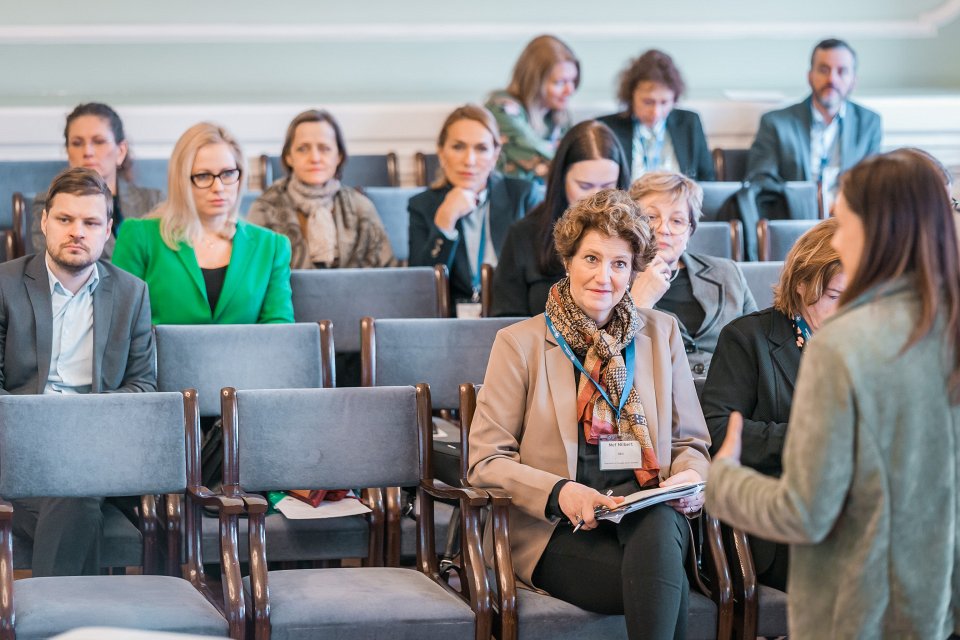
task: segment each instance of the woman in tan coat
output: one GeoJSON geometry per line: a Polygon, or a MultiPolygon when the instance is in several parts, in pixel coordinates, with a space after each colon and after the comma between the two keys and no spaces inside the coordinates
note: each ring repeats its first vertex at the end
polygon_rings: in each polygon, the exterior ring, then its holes
{"type": "Polygon", "coordinates": [[[689,542],[689,529],[683,517],[700,511],[702,495],[628,514],[619,524],[594,519],[595,506],[614,507],[622,497],[640,489],[706,479],[708,438],[676,320],[660,311],[636,309],[627,291],[631,280],[655,255],[656,243],[636,204],[622,191],[604,190],[573,205],[555,226],[555,244],[569,275],[551,288],[545,313],[502,330],[495,340],[470,437],[470,481],[478,487],[499,487],[512,494],[511,544],[515,569],[522,582],[593,612],[625,615],[629,637],[683,638],[688,588],[682,560],[689,542]],[[601,450],[615,443],[631,450],[631,464],[615,469],[601,467],[601,450]],[[582,520],[580,532],[573,525],[582,520]]]}

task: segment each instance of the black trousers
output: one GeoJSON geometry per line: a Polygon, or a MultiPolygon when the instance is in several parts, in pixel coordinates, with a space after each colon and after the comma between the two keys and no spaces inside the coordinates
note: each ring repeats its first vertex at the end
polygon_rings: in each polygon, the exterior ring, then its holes
{"type": "Polygon", "coordinates": [[[532,576],[534,585],[556,597],[592,612],[625,616],[628,636],[631,640],[685,638],[690,588],[683,563],[690,543],[690,530],[685,518],[667,505],[661,504],[628,515],[618,524],[603,522],[594,530],[573,532],[568,524],[558,525],[532,576]]]}
{"type": "Polygon", "coordinates": [[[32,498],[13,501],[14,509],[12,528],[16,535],[31,540],[33,544],[32,573],[34,577],[83,575],[98,575],[100,567],[100,542],[102,531],[102,498],[32,498]]]}

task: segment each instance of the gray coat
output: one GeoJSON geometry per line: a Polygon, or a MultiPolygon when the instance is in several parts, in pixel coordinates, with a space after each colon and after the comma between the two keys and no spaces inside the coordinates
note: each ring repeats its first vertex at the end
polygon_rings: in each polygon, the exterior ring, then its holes
{"type": "MultiPolygon", "coordinates": [[[[745,314],[757,311],[757,305],[742,273],[736,263],[728,259],[706,255],[685,253],[680,258],[689,272],[694,297],[705,312],[705,318],[700,328],[693,334],[677,319],[693,375],[698,378],[706,375],[722,329],[731,321],[745,314]]],[[[675,315],[656,306],[653,307],[676,318],[675,315]]]]}
{"type": "MultiPolygon", "coordinates": [[[[762,116],[756,136],[748,154],[747,180],[755,180],[764,174],[776,176],[785,181],[815,181],[817,177],[810,174],[810,132],[812,125],[811,96],[803,101],[783,109],[767,113],[762,116]]],[[[867,156],[879,152],[881,143],[881,119],[878,114],[853,102],[847,102],[846,110],[841,129],[840,152],[840,171],[846,171],[867,156]]]]}
{"type": "Polygon", "coordinates": [[[900,280],[866,293],[829,320],[810,341],[803,356],[784,449],[782,477],[778,480],[725,460],[712,464],[707,491],[707,508],[714,515],[753,534],[792,545],[788,580],[790,638],[945,638],[960,629],[960,475],[960,406],[949,404],[947,384],[952,359],[946,351],[942,323],[906,352],[900,352],[919,319],[919,300],[910,281],[900,280]]]}
{"type": "MultiPolygon", "coordinates": [[[[100,281],[93,293],[93,361],[92,392],[125,391],[156,391],[155,349],[151,326],[151,312],[146,283],[109,263],[98,262],[100,281]]],[[[52,348],[52,305],[45,253],[30,255],[0,264],[0,394],[38,394],[43,392],[49,373],[52,348]]]]}
{"type": "MultiPolygon", "coordinates": [[[[117,183],[117,196],[119,200],[121,212],[124,218],[141,218],[151,212],[163,199],[163,193],[156,189],[136,186],[119,177],[117,183]]],[[[41,229],[41,219],[47,196],[46,192],[37,194],[31,205],[31,240],[33,252],[43,253],[45,246],[45,239],[41,229]]],[[[102,259],[107,260],[111,257],[115,243],[115,238],[112,234],[108,239],[103,251],[102,259]]]]}

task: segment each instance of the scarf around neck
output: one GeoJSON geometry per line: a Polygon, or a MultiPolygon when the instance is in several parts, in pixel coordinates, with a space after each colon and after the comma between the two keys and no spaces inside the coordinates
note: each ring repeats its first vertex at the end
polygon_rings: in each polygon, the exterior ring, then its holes
{"type": "Polygon", "coordinates": [[[333,214],[334,199],[341,186],[340,181],[334,178],[321,185],[309,185],[299,180],[294,174],[290,176],[287,186],[287,193],[296,209],[306,218],[306,239],[311,262],[331,265],[335,264],[338,258],[337,241],[337,229],[333,214]]]}
{"type": "MultiPolygon", "coordinates": [[[[639,317],[631,298],[627,295],[617,303],[607,324],[601,328],[576,304],[570,291],[570,279],[566,276],[551,288],[547,301],[545,314],[576,355],[583,358],[583,367],[592,379],[602,385],[614,406],[619,406],[627,377],[623,351],[633,340],[639,328],[639,317]]],[[[634,470],[641,487],[657,483],[659,465],[650,435],[644,409],[635,384],[630,389],[618,420],[614,408],[609,405],[595,386],[585,375],[580,375],[577,391],[577,418],[582,424],[587,443],[597,444],[601,435],[616,434],[632,437],[640,443],[642,454],[642,467],[634,470]]]]}

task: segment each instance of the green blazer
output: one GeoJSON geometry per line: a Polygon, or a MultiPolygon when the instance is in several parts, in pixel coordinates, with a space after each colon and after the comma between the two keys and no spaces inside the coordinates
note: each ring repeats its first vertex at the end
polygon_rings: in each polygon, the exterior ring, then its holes
{"type": "Polygon", "coordinates": [[[203,277],[192,248],[183,242],[177,250],[170,249],[161,238],[159,218],[125,220],[117,240],[112,259],[113,263],[148,283],[153,324],[231,324],[290,323],[294,322],[290,278],[291,247],[288,238],[263,228],[238,220],[231,257],[221,294],[213,314],[210,309],[203,277]]]}

